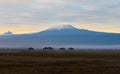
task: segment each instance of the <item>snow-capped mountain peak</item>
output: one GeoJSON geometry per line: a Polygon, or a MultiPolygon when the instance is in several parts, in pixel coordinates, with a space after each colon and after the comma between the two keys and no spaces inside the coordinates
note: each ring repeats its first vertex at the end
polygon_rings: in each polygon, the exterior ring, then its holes
{"type": "Polygon", "coordinates": [[[49,30],[56,30],[69,29],[74,29],[76,28],[71,25],[57,25],[55,26],[54,26],[48,29],[49,30]]]}

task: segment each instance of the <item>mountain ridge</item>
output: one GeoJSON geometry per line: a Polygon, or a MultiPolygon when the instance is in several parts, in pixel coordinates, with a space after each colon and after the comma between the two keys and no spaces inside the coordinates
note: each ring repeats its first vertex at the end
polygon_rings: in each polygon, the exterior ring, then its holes
{"type": "Polygon", "coordinates": [[[78,29],[73,27],[66,27],[64,28],[63,26],[63,28],[59,30],[60,29],[46,30],[45,30],[41,32],[29,34],[13,35],[6,35],[0,36],[0,44],[3,45],[23,45],[23,46],[27,45],[31,46],[32,45],[56,45],[54,44],[63,45],[65,44],[70,45],[68,44],[75,45],[73,44],[81,45],[88,44],[86,45],[93,44],[98,44],[103,45],[101,44],[116,45],[120,45],[120,34],[107,33],[99,32],[91,31],[82,29],[78,29]]]}
{"type": "MultiPolygon", "coordinates": [[[[85,29],[80,29],[75,27],[71,25],[56,25],[54,26],[49,28],[45,30],[38,32],[31,33],[21,34],[14,34],[15,35],[25,35],[32,34],[36,34],[48,31],[59,31],[66,30],[64,31],[69,30],[67,31],[71,30],[82,31],[91,32],[98,33],[111,34],[120,34],[120,33],[116,33],[104,32],[96,31],[85,29]]],[[[8,31],[2,34],[3,35],[13,35],[13,34],[11,31],[8,31]]],[[[69,32],[68,31],[68,33],[69,33],[69,32]]]]}
{"type": "MultiPolygon", "coordinates": [[[[108,33],[108,32],[99,32],[99,31],[88,30],[88,29],[79,29],[71,25],[57,25],[47,29],[40,32],[37,32],[33,34],[37,34],[40,33],[42,34],[46,32],[51,32],[53,34],[52,32],[54,31],[56,31],[56,34],[58,34],[57,32],[62,32],[63,31],[64,33],[63,34],[65,33],[65,34],[69,34],[72,33],[73,31],[76,31],[76,32],[93,32],[97,34],[101,34],[102,33],[102,34],[120,34],[120,33],[108,33]],[[65,32],[66,32],[66,33],[65,32]]],[[[46,33],[46,34],[50,34],[50,33],[46,33]]]]}

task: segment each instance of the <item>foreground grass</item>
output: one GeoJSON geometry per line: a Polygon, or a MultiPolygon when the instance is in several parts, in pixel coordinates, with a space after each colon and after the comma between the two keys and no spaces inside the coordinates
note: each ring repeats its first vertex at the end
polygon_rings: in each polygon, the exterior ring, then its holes
{"type": "Polygon", "coordinates": [[[82,50],[80,51],[62,51],[64,52],[56,51],[47,52],[41,51],[29,51],[11,52],[0,52],[0,74],[120,74],[120,51],[114,50],[110,50],[96,51],[92,50],[86,51],[82,50]]]}

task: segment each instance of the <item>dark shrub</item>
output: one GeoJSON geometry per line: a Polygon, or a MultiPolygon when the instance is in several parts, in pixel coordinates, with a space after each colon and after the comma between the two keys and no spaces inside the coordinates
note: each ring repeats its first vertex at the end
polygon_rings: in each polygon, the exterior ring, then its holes
{"type": "Polygon", "coordinates": [[[34,51],[33,50],[35,49],[31,47],[27,49],[34,51]]]}
{"type": "Polygon", "coordinates": [[[43,50],[51,51],[55,49],[51,47],[44,47],[43,50]]]}
{"type": "Polygon", "coordinates": [[[74,50],[74,48],[68,48],[68,50],[74,50]]]}
{"type": "Polygon", "coordinates": [[[61,48],[58,50],[60,50],[64,51],[65,49],[66,48],[61,48]]]}

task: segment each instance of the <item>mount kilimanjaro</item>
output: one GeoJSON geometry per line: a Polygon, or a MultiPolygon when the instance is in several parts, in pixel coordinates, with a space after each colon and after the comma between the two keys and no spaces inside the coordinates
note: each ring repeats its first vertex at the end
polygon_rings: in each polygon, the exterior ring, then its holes
{"type": "Polygon", "coordinates": [[[11,46],[34,46],[51,45],[120,45],[120,34],[110,33],[99,32],[93,31],[82,29],[78,29],[70,25],[63,25],[61,26],[56,26],[48,29],[41,32],[29,34],[23,34],[15,35],[17,34],[9,35],[10,34],[6,35],[1,35],[0,38],[0,46],[8,46],[6,45],[11,46]]]}

